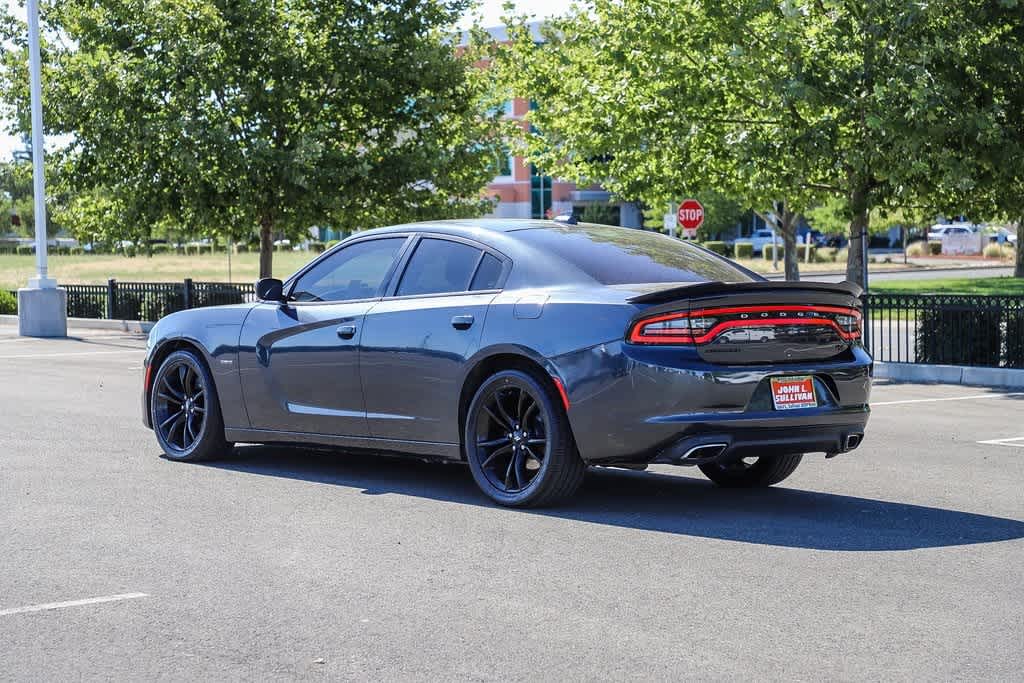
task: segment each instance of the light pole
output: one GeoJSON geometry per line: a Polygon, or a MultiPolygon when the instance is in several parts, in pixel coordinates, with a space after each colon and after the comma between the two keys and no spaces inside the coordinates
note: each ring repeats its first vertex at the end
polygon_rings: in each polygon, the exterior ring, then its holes
{"type": "Polygon", "coordinates": [[[40,35],[38,0],[27,0],[28,24],[28,38],[30,70],[33,180],[37,272],[35,277],[30,279],[26,288],[19,289],[18,298],[19,332],[22,336],[51,337],[62,337],[67,335],[66,302],[66,290],[58,288],[55,280],[48,277],[44,163],[41,80],[40,35]]]}

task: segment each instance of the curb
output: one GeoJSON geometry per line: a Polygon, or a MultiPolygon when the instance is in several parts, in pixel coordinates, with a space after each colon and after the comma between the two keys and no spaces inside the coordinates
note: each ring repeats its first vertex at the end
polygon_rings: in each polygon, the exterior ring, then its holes
{"type": "Polygon", "coordinates": [[[887,379],[899,382],[935,383],[1018,389],[1024,388],[1024,369],[975,367],[969,366],[929,365],[906,363],[874,362],[874,377],[878,379],[887,379]]]}
{"type": "MultiPolygon", "coordinates": [[[[148,333],[154,326],[154,322],[97,319],[68,317],[67,322],[68,329],[88,329],[109,330],[140,334],[148,333]]],[[[0,325],[18,325],[18,315],[0,315],[0,325]]]]}

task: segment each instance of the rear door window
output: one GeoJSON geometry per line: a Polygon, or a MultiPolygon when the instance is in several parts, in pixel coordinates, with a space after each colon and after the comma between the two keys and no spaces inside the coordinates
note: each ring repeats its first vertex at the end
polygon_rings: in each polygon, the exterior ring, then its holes
{"type": "Polygon", "coordinates": [[[468,290],[481,255],[481,250],[463,243],[440,239],[424,238],[418,244],[406,267],[395,296],[403,296],[460,292],[468,290]]]}

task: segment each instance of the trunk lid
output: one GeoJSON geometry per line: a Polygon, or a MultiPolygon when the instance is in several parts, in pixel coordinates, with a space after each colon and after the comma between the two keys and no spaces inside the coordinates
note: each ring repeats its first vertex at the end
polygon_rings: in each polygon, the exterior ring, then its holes
{"type": "Polygon", "coordinates": [[[702,359],[713,363],[734,365],[796,362],[833,359],[848,354],[852,346],[860,343],[862,313],[860,299],[861,288],[854,283],[780,282],[718,283],[708,282],[648,291],[631,298],[630,302],[642,307],[630,329],[636,329],[644,320],[684,313],[689,322],[692,341],[702,359]]]}

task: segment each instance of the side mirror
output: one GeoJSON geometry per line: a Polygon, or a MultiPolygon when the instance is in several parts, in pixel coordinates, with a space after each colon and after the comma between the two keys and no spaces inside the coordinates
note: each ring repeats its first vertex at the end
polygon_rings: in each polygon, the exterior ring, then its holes
{"type": "Polygon", "coordinates": [[[274,278],[261,278],[256,282],[255,289],[256,296],[260,301],[284,302],[283,284],[281,280],[274,278]]]}

